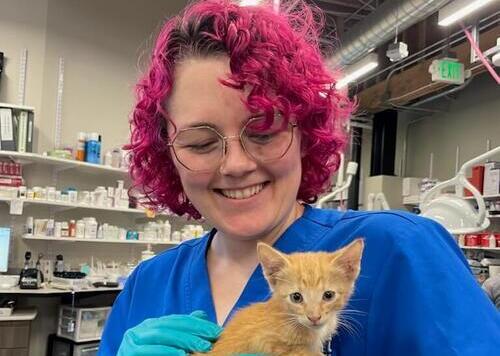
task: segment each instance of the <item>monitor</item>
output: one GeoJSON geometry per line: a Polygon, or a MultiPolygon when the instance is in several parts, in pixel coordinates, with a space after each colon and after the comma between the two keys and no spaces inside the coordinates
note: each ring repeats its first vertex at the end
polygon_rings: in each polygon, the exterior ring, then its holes
{"type": "Polygon", "coordinates": [[[0,227],[0,272],[7,272],[8,266],[9,251],[10,237],[11,230],[10,228],[6,228],[0,227]]]}

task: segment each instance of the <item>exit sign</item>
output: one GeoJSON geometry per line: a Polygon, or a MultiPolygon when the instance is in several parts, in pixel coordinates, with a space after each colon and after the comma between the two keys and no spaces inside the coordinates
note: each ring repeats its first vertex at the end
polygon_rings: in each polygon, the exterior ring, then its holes
{"type": "Polygon", "coordinates": [[[429,72],[432,76],[432,81],[437,82],[441,82],[453,84],[463,84],[465,77],[464,68],[464,64],[457,61],[458,60],[447,58],[443,58],[445,59],[434,60],[429,68],[429,72]]]}

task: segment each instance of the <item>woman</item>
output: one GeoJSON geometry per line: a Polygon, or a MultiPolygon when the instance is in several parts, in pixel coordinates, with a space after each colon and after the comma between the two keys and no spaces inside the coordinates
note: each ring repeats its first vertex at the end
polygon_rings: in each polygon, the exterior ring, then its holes
{"type": "Polygon", "coordinates": [[[221,332],[221,328],[235,310],[269,297],[269,290],[257,262],[255,243],[264,241],[285,252],[335,250],[362,235],[366,245],[356,291],[343,317],[351,326],[341,330],[325,348],[326,355],[486,355],[500,349],[500,318],[469,272],[465,259],[450,236],[440,225],[412,214],[400,212],[340,212],[315,209],[307,205],[328,187],[331,175],[338,167],[339,155],[346,140],[341,126],[351,109],[350,102],[330,85],[334,80],[322,61],[318,46],[317,16],[306,4],[294,12],[283,6],[279,14],[269,6],[245,7],[223,0],[209,0],[192,4],[179,16],[167,21],[158,37],[149,70],[137,86],[138,99],[133,115],[130,148],[133,152],[132,174],[137,185],[145,191],[152,206],[197,218],[203,217],[215,228],[204,238],[186,242],[138,266],[115,302],[102,338],[100,355],[181,355],[208,350],[221,332]]]}

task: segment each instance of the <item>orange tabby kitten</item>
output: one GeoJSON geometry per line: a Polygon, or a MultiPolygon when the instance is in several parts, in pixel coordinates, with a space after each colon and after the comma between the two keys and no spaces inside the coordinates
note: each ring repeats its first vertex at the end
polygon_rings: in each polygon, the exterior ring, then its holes
{"type": "Polygon", "coordinates": [[[359,274],[361,258],[364,244],[362,239],[357,239],[346,247],[332,253],[298,253],[286,255],[263,243],[259,243],[257,247],[259,260],[266,278],[273,292],[272,297],[266,302],[254,304],[237,312],[227,326],[211,351],[202,355],[223,356],[242,353],[258,353],[273,356],[321,356],[323,344],[335,333],[338,325],[338,314],[345,306],[353,291],[355,282],[359,274]]]}

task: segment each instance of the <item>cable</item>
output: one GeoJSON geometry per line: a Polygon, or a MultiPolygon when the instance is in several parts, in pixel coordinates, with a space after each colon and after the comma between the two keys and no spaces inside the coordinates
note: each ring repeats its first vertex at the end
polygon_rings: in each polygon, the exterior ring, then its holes
{"type": "Polygon", "coordinates": [[[471,47],[475,52],[476,54],[495,80],[500,86],[500,77],[492,67],[472,37],[471,33],[464,27],[462,25],[462,28],[467,38],[470,43],[471,47]]]}

